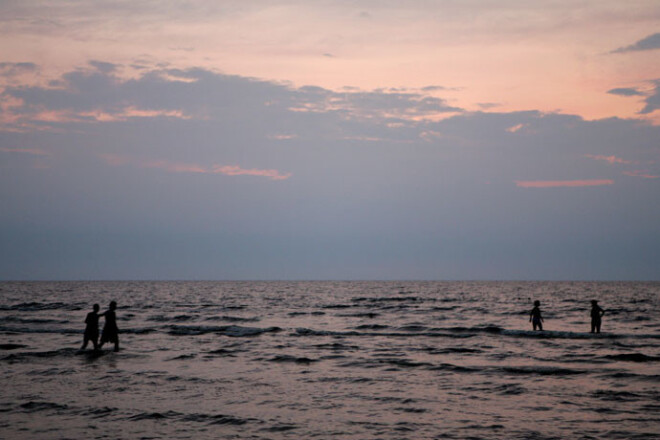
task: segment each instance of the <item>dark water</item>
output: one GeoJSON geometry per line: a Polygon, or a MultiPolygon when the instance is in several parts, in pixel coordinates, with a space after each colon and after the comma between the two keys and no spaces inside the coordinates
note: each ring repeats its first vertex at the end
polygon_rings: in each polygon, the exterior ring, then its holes
{"type": "Polygon", "coordinates": [[[0,283],[0,369],[2,380],[0,399],[0,437],[8,439],[148,438],[153,439],[311,439],[652,439],[660,437],[660,283],[378,282],[62,282],[54,283],[0,283]],[[104,311],[111,299],[116,301],[122,351],[113,353],[108,345],[102,355],[79,352],[86,314],[97,301],[104,311]],[[589,335],[589,302],[595,298],[606,311],[601,335],[589,335]],[[527,319],[534,299],[540,299],[547,331],[534,333],[527,319]]]}

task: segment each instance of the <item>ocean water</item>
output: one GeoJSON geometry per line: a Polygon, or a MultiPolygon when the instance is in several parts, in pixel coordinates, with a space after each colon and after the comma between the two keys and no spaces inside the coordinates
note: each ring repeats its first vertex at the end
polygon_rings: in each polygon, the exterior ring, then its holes
{"type": "Polygon", "coordinates": [[[660,283],[520,282],[42,282],[36,283],[0,282],[0,437],[7,439],[497,439],[660,439],[660,283]],[[85,315],[97,301],[104,311],[111,300],[117,300],[121,350],[115,354],[107,344],[101,354],[80,351],[85,315]],[[596,298],[606,311],[601,334],[589,334],[589,301],[596,298]],[[528,317],[534,299],[540,300],[547,330],[533,333],[528,317]]]}

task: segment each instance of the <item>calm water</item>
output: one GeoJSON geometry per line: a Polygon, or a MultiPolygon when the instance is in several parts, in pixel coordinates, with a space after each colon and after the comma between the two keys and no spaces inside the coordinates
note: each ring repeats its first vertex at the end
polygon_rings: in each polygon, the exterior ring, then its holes
{"type": "Polygon", "coordinates": [[[197,439],[327,439],[660,439],[660,283],[376,282],[62,282],[54,283],[0,283],[0,369],[2,384],[0,399],[0,437],[8,439],[91,439],[102,438],[197,439]],[[108,345],[102,355],[79,352],[86,314],[97,301],[104,311],[111,299],[116,301],[122,351],[113,353],[108,345]],[[595,298],[606,311],[601,335],[589,335],[589,302],[595,298]],[[546,331],[533,333],[527,318],[534,299],[541,300],[546,331]]]}

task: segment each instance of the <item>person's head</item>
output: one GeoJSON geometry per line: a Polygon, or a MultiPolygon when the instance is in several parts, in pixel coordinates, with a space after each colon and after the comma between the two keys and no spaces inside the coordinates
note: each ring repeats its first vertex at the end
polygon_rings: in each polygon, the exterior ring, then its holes
{"type": "Polygon", "coordinates": [[[541,301],[538,300],[534,301],[534,306],[538,307],[539,305],[540,307],[540,302],[541,301]]]}
{"type": "Polygon", "coordinates": [[[100,308],[99,304],[94,304],[93,307],[93,311],[95,312],[97,312],[101,309],[100,308]]]}
{"type": "Polygon", "coordinates": [[[115,301],[111,301],[109,307],[110,310],[115,310],[117,306],[117,303],[115,301]]]}
{"type": "Polygon", "coordinates": [[[591,302],[592,306],[596,306],[598,303],[598,301],[596,300],[591,300],[591,302]]]}

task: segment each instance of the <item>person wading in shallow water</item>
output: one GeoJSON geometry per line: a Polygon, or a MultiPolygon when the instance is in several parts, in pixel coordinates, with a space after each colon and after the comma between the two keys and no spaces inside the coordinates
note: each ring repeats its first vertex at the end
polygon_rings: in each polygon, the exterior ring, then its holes
{"type": "Polygon", "coordinates": [[[119,351],[118,328],[116,322],[116,316],[115,312],[117,305],[115,301],[112,301],[109,305],[109,309],[101,315],[105,317],[105,322],[99,346],[99,350],[106,342],[110,342],[114,343],[114,350],[115,352],[119,351]]]}
{"type": "Polygon", "coordinates": [[[542,323],[544,320],[542,317],[540,308],[540,301],[534,301],[534,306],[530,313],[530,321],[533,325],[533,330],[536,331],[538,326],[538,330],[542,331],[543,329],[542,323]]]}
{"type": "Polygon", "coordinates": [[[592,300],[591,303],[592,306],[591,311],[591,333],[600,333],[601,325],[601,318],[605,312],[602,308],[598,306],[598,302],[596,300],[592,300]]]}
{"type": "Polygon", "coordinates": [[[98,304],[93,304],[93,311],[87,314],[85,321],[86,325],[83,344],[81,350],[85,350],[90,340],[92,342],[94,350],[98,350],[98,340],[99,332],[98,327],[99,315],[98,313],[100,308],[98,304]]]}

